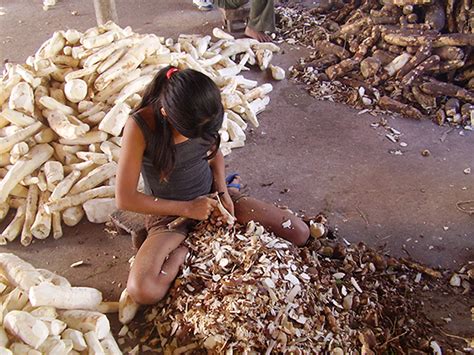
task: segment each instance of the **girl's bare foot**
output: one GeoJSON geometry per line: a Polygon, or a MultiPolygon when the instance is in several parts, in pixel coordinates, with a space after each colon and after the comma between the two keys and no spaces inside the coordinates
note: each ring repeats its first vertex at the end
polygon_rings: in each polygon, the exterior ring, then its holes
{"type": "Polygon", "coordinates": [[[268,35],[263,32],[258,31],[248,26],[247,26],[245,30],[245,35],[251,38],[253,38],[259,41],[260,42],[272,42],[272,38],[268,35]]]}

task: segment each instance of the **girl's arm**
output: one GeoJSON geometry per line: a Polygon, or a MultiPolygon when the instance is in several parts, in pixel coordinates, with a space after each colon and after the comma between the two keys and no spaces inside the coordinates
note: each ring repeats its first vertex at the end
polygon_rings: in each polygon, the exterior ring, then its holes
{"type": "Polygon", "coordinates": [[[225,192],[221,197],[222,202],[228,211],[234,216],[234,208],[232,200],[228,192],[227,185],[225,181],[225,166],[224,157],[221,151],[219,150],[215,157],[209,161],[209,164],[213,173],[213,182],[215,191],[220,192],[225,192]]]}
{"type": "Polygon", "coordinates": [[[129,118],[125,126],[123,135],[117,174],[116,187],[116,203],[118,208],[121,209],[145,214],[169,216],[181,216],[199,220],[206,219],[216,204],[216,200],[203,196],[191,201],[178,201],[155,198],[137,191],[137,187],[141,170],[142,160],[146,145],[144,137],[140,129],[133,119],[129,118]]]}

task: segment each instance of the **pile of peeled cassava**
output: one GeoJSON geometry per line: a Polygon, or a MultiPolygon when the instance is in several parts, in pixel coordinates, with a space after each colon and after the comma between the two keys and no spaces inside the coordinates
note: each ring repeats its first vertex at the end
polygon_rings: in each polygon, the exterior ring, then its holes
{"type": "Polygon", "coordinates": [[[82,33],[76,30],[57,31],[23,64],[6,64],[0,84],[0,220],[4,219],[10,209],[17,209],[14,218],[0,236],[0,245],[19,238],[22,245],[27,246],[34,239],[44,239],[51,235],[57,240],[63,235],[62,222],[68,226],[74,226],[86,215],[90,222],[103,223],[115,208],[114,191],[115,177],[120,150],[122,130],[129,115],[140,101],[142,92],[161,68],[172,65],[181,69],[192,68],[210,76],[221,90],[225,116],[220,132],[224,156],[245,144],[247,124],[258,126],[257,116],[269,104],[270,82],[259,86],[257,81],[247,79],[240,73],[255,64],[262,70],[271,70],[274,79],[282,80],[286,74],[281,68],[270,64],[273,54],[279,50],[278,46],[249,39],[237,39],[216,28],[212,36],[180,35],[176,41],[151,34],[135,34],[130,27],[122,28],[110,22],[104,25],[92,28],[82,33]]]}
{"type": "Polygon", "coordinates": [[[102,302],[102,293],[94,288],[84,287],[72,287],[68,280],[45,269],[37,269],[27,262],[12,254],[6,253],[0,253],[0,353],[4,355],[15,355],[26,354],[30,355],[53,354],[77,354],[81,353],[118,355],[122,353],[111,332],[109,320],[104,313],[118,311],[118,302],[102,302]]]}

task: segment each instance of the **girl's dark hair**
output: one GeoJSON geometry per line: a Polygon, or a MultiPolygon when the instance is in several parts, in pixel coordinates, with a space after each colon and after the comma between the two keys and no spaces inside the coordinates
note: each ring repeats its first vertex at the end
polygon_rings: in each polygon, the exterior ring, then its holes
{"type": "Polygon", "coordinates": [[[175,128],[179,133],[189,138],[201,138],[209,142],[211,149],[207,159],[211,159],[216,155],[220,145],[220,137],[218,133],[223,121],[224,110],[221,101],[220,91],[214,82],[207,76],[193,69],[175,71],[169,75],[173,67],[169,66],[160,70],[146,89],[141,102],[134,111],[134,113],[148,106],[152,106],[155,118],[156,147],[151,147],[154,153],[153,160],[162,181],[166,181],[175,166],[175,148],[172,133],[171,126],[175,128]],[[161,107],[166,111],[166,118],[161,114],[161,107]]]}

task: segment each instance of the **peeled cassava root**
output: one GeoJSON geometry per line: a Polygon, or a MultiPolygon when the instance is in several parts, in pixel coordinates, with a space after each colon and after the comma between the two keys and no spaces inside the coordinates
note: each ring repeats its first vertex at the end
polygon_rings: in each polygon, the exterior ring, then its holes
{"type": "Polygon", "coordinates": [[[0,303],[3,321],[0,327],[0,352],[10,354],[69,354],[73,351],[97,354],[98,349],[108,350],[104,353],[118,354],[122,353],[110,331],[110,325],[107,317],[97,310],[102,308],[102,294],[96,289],[85,287],[72,287],[66,279],[47,270],[37,269],[27,262],[12,254],[0,253],[1,288],[0,293],[2,297],[0,303]]]}
{"type": "MultiPolygon", "coordinates": [[[[0,138],[0,164],[6,173],[0,183],[0,219],[4,218],[10,208],[18,209],[16,216],[0,238],[0,245],[12,241],[20,235],[22,245],[27,246],[35,239],[44,239],[52,235],[56,240],[63,235],[61,224],[77,225],[85,213],[90,222],[103,223],[114,210],[114,184],[123,128],[131,112],[140,101],[144,90],[161,68],[173,64],[181,69],[192,68],[209,76],[220,87],[225,111],[223,125],[220,131],[222,152],[226,155],[234,148],[245,146],[247,123],[258,126],[257,115],[265,109],[269,102],[268,94],[274,89],[271,84],[258,85],[256,81],[246,79],[241,73],[251,64],[271,72],[275,80],[283,80],[286,72],[281,68],[270,64],[273,54],[279,51],[279,47],[271,43],[261,43],[252,39],[236,39],[220,30],[214,30],[215,43],[210,36],[180,35],[176,41],[152,35],[135,34],[130,27],[122,29],[112,22],[83,32],[72,30],[55,32],[24,64],[6,64],[4,74],[0,81],[0,127],[4,133],[0,138]],[[22,204],[13,201],[12,196],[24,199],[22,204]]],[[[331,49],[342,57],[345,51],[331,49]]]]}

